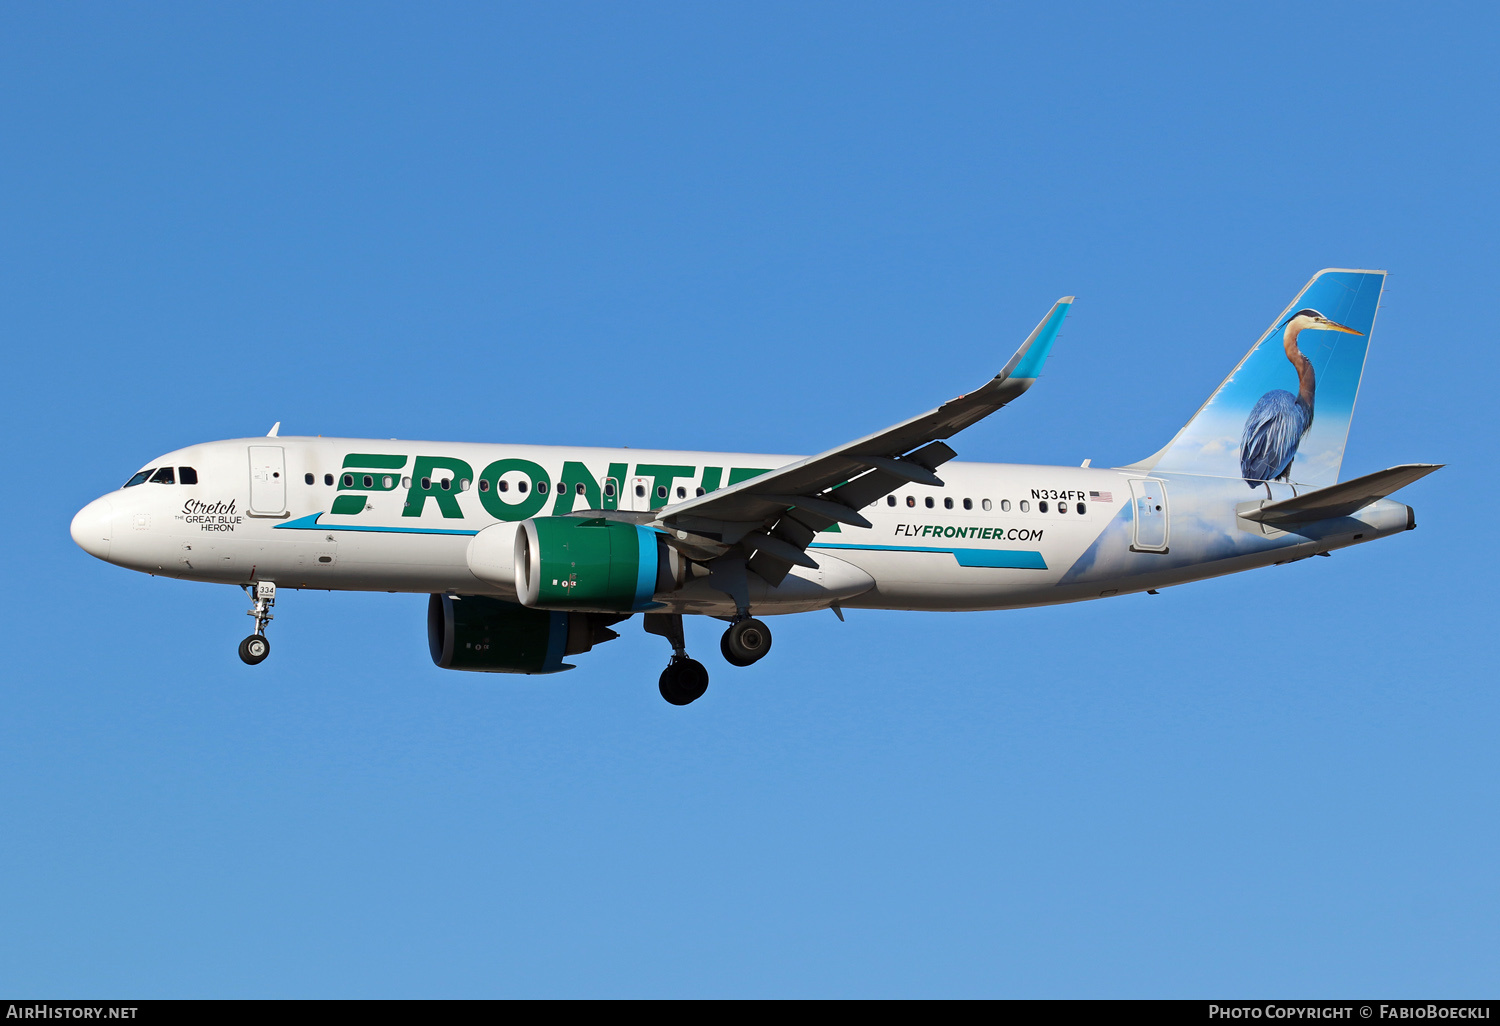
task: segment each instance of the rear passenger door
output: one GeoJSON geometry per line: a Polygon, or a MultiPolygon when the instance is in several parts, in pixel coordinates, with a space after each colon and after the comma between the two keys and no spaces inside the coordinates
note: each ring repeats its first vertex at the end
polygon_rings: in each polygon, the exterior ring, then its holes
{"type": "Polygon", "coordinates": [[[1164,553],[1168,551],[1169,533],[1169,513],[1164,482],[1153,479],[1130,479],[1130,484],[1134,509],[1134,540],[1131,547],[1133,551],[1164,553]]]}

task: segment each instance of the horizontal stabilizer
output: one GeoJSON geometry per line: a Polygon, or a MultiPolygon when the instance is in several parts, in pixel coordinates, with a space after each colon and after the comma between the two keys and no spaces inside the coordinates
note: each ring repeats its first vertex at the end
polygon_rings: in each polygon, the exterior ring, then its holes
{"type": "Polygon", "coordinates": [[[1273,502],[1239,513],[1242,518],[1270,525],[1304,523],[1348,516],[1441,468],[1441,464],[1413,464],[1394,467],[1286,499],[1273,502]]]}

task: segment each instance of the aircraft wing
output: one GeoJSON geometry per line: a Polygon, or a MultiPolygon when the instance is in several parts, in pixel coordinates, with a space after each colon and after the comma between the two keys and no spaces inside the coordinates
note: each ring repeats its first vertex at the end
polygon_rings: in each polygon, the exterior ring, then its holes
{"type": "Polygon", "coordinates": [[[696,547],[701,555],[741,544],[754,553],[748,567],[773,584],[779,583],[793,564],[817,566],[804,551],[816,533],[837,522],[868,528],[869,522],[857,511],[909,482],[941,487],[935,468],[957,455],[943,440],[986,417],[1024,393],[1037,378],[1074,298],[1060,299],[993,379],[933,410],[845,444],[731,486],[661,509],[655,522],[691,552],[696,547]]]}

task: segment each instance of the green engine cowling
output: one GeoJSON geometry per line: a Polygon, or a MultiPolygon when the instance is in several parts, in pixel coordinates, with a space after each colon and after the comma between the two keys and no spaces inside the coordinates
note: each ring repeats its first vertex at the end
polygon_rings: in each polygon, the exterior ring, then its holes
{"type": "Polygon", "coordinates": [[[665,544],[662,534],[627,522],[597,518],[541,517],[522,521],[516,533],[514,562],[516,592],[524,606],[540,609],[590,610],[609,613],[629,613],[657,607],[652,595],[676,588],[681,570],[679,556],[665,544]]]}
{"type": "Polygon", "coordinates": [[[608,625],[622,618],[594,613],[532,609],[486,596],[430,595],[428,615],[428,641],[434,663],[441,668],[485,672],[545,674],[574,668],[562,658],[587,651],[595,645],[619,637],[608,625]]]}

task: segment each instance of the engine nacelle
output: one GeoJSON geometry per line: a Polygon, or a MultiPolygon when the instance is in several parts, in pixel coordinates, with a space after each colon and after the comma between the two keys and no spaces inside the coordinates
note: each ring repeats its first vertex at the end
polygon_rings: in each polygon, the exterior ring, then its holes
{"type": "Polygon", "coordinates": [[[682,582],[685,566],[679,554],[668,546],[661,533],[626,522],[593,518],[565,517],[539,517],[523,521],[516,532],[513,564],[516,592],[523,605],[540,609],[591,610],[606,613],[626,614],[655,607],[653,594],[675,590],[682,582]]]}
{"type": "Polygon", "coordinates": [[[467,565],[475,577],[487,584],[496,586],[505,594],[513,593],[515,585],[514,555],[517,524],[501,522],[489,526],[479,531],[469,544],[466,556],[467,565]]]}
{"type": "Polygon", "coordinates": [[[441,668],[487,672],[546,674],[574,668],[562,661],[564,656],[577,654],[620,636],[608,626],[621,618],[593,613],[531,609],[486,596],[430,595],[428,615],[428,641],[434,663],[441,668]]]}

